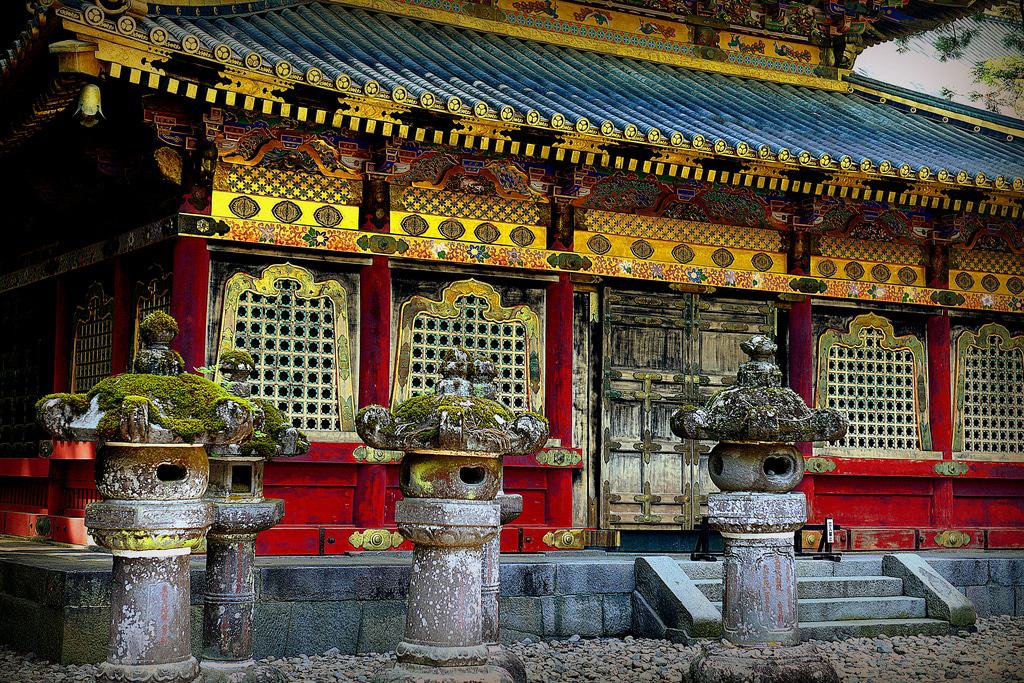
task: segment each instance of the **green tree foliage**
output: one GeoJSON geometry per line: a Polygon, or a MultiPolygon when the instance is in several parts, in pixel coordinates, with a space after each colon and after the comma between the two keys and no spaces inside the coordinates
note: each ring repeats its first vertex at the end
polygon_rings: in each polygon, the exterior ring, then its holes
{"type": "MultiPolygon", "coordinates": [[[[1002,56],[994,56],[975,61],[972,68],[972,74],[976,84],[983,87],[964,93],[972,102],[979,102],[990,111],[1012,110],[1019,116],[1024,116],[1024,0],[1017,0],[1016,4],[1008,4],[994,8],[987,14],[973,15],[972,21],[979,24],[994,15],[1007,22],[1010,28],[1003,37],[1002,41],[1009,54],[1002,56]]],[[[979,28],[953,24],[939,30],[932,44],[942,62],[964,59],[972,42],[977,38],[979,28]]],[[[950,88],[942,88],[942,95],[949,99],[961,94],[950,88]]],[[[899,49],[906,50],[905,43],[899,49]]]]}

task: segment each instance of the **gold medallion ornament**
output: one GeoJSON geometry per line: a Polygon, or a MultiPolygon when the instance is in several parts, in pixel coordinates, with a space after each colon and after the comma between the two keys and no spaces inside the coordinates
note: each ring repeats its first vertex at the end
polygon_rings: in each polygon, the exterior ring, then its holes
{"type": "Polygon", "coordinates": [[[981,283],[982,287],[987,291],[994,292],[1000,287],[1000,283],[998,278],[991,274],[987,274],[982,278],[981,283]]]}
{"type": "Polygon", "coordinates": [[[283,201],[276,204],[272,209],[272,214],[279,220],[284,223],[292,223],[298,220],[302,215],[302,210],[298,205],[290,201],[283,201]]]}
{"type": "Polygon", "coordinates": [[[877,264],[872,267],[871,272],[872,278],[880,282],[887,282],[891,277],[891,272],[889,268],[882,264],[877,264]]]}
{"type": "Polygon", "coordinates": [[[865,272],[863,266],[857,262],[849,262],[844,267],[844,272],[846,276],[853,280],[859,280],[864,277],[865,272]]]}
{"type": "Polygon", "coordinates": [[[933,538],[934,542],[938,545],[947,548],[961,548],[970,544],[972,540],[972,536],[967,532],[959,530],[945,530],[936,534],[933,538]]]}
{"type": "Polygon", "coordinates": [[[713,262],[719,267],[725,268],[731,265],[734,260],[734,256],[729,250],[722,248],[713,251],[711,258],[713,262]]]}
{"type": "Polygon", "coordinates": [[[349,537],[349,541],[352,547],[368,551],[384,551],[399,547],[404,540],[401,534],[396,531],[391,531],[383,529],[365,529],[367,530],[353,532],[349,537]]]}
{"type": "Polygon", "coordinates": [[[637,258],[645,260],[651,257],[654,253],[654,249],[646,240],[636,240],[631,244],[630,249],[631,253],[637,258]]]}
{"type": "Polygon", "coordinates": [[[582,462],[583,457],[581,452],[570,449],[549,449],[536,454],[536,460],[538,464],[554,467],[571,467],[582,462]]]}
{"type": "Polygon", "coordinates": [[[911,268],[907,267],[903,267],[898,271],[897,276],[901,283],[905,285],[911,285],[915,283],[917,279],[917,273],[911,268]]]}
{"type": "Polygon", "coordinates": [[[400,225],[403,231],[412,236],[419,236],[424,234],[429,228],[427,221],[422,217],[418,215],[409,215],[401,220],[400,225]]]}
{"type": "Polygon", "coordinates": [[[327,228],[332,228],[338,225],[343,219],[342,213],[334,207],[329,205],[319,207],[315,212],[313,216],[315,221],[320,225],[327,228]]]}
{"type": "Polygon", "coordinates": [[[509,233],[509,237],[512,242],[518,246],[523,247],[527,247],[535,241],[536,237],[534,233],[528,228],[524,226],[518,226],[509,233]]]}
{"type": "Polygon", "coordinates": [[[356,447],[353,451],[353,457],[356,461],[374,464],[391,464],[400,462],[405,454],[401,451],[395,451],[376,449],[366,445],[356,447]]]}
{"type": "Polygon", "coordinates": [[[957,287],[963,290],[969,290],[974,287],[975,281],[972,275],[966,272],[960,272],[955,276],[954,281],[957,287]]]}
{"type": "Polygon", "coordinates": [[[545,545],[561,550],[578,550],[584,548],[584,537],[582,529],[566,529],[564,530],[556,530],[548,532],[543,536],[542,540],[545,545]]]}
{"type": "Polygon", "coordinates": [[[754,255],[751,259],[752,264],[757,270],[762,272],[767,271],[774,266],[774,261],[771,256],[762,252],[754,255]]]}
{"type": "Polygon", "coordinates": [[[255,200],[247,196],[243,195],[232,199],[228,206],[229,210],[236,216],[242,219],[249,219],[256,215],[260,209],[259,205],[255,200]]]}
{"type": "Polygon", "coordinates": [[[812,473],[828,473],[836,470],[837,466],[835,462],[827,458],[813,457],[806,460],[806,471],[812,473]]]}
{"type": "Polygon", "coordinates": [[[474,233],[475,237],[481,242],[489,244],[495,242],[500,236],[500,231],[493,224],[484,222],[480,224],[475,228],[474,233]]]}
{"type": "Polygon", "coordinates": [[[602,255],[608,252],[611,248],[611,243],[607,238],[602,235],[595,235],[589,239],[587,243],[588,248],[596,254],[602,255]]]}
{"type": "Polygon", "coordinates": [[[671,254],[675,260],[681,263],[690,263],[695,257],[695,253],[687,244],[679,244],[673,248],[671,254]]]}
{"type": "Polygon", "coordinates": [[[953,461],[944,461],[935,465],[932,468],[936,474],[953,477],[962,476],[968,473],[970,468],[966,463],[953,461]]]}
{"type": "Polygon", "coordinates": [[[465,233],[465,228],[460,221],[453,219],[447,219],[438,226],[439,231],[444,238],[453,240],[461,238],[465,233]]]}

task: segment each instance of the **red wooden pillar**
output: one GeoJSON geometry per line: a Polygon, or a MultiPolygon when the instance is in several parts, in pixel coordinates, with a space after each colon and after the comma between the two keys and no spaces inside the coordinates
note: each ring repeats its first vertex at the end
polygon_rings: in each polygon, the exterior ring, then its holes
{"type": "Polygon", "coordinates": [[[131,355],[133,337],[132,333],[131,290],[130,278],[126,272],[124,258],[115,258],[114,269],[113,302],[113,327],[111,353],[111,374],[119,374],[128,370],[132,361],[131,355]]]}
{"type": "MultiPolygon", "coordinates": [[[[360,275],[360,347],[359,370],[359,407],[374,404],[389,405],[390,395],[391,307],[391,274],[388,258],[384,256],[374,256],[372,264],[362,268],[360,275]]],[[[381,527],[384,523],[384,510],[387,476],[387,466],[380,464],[361,464],[358,470],[353,506],[354,525],[365,528],[381,527]]]]}
{"type": "Polygon", "coordinates": [[[210,267],[210,257],[205,239],[191,237],[179,237],[174,245],[171,296],[171,315],[178,321],[180,332],[172,345],[183,357],[187,371],[206,365],[207,310],[208,306],[210,267]]]}
{"type": "MultiPolygon", "coordinates": [[[[812,305],[810,297],[804,297],[800,302],[794,303],[789,312],[788,345],[788,363],[790,388],[794,391],[810,406],[814,407],[814,340],[812,322],[812,305]]],[[[807,474],[797,489],[805,494],[807,500],[808,520],[812,520],[814,511],[814,476],[807,474]]],[[[813,444],[808,441],[796,444],[804,458],[813,456],[813,444]]]]}
{"type": "MultiPolygon", "coordinates": [[[[572,404],[573,340],[573,286],[568,274],[561,273],[558,282],[547,286],[546,296],[545,363],[545,414],[549,421],[551,437],[560,441],[562,447],[572,447],[572,404]]],[[[572,526],[572,469],[552,468],[547,470],[546,519],[547,523],[554,526],[572,526]]]]}
{"type": "MultiPolygon", "coordinates": [[[[952,460],[953,409],[951,391],[951,324],[947,311],[943,310],[928,316],[927,322],[929,403],[929,417],[933,451],[941,451],[943,460],[952,460]]],[[[953,481],[948,479],[934,479],[931,507],[931,523],[937,527],[949,527],[952,522],[953,498],[953,481]]]]}
{"type": "Polygon", "coordinates": [[[71,314],[68,301],[66,282],[63,277],[56,281],[54,291],[54,309],[55,313],[54,334],[53,385],[53,392],[67,392],[70,388],[71,324],[71,314]]]}

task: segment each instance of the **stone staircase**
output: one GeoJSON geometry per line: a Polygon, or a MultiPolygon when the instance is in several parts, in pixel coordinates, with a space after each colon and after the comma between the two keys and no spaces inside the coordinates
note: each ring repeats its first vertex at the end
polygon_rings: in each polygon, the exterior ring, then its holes
{"type": "MultiPolygon", "coordinates": [[[[803,639],[829,640],[886,635],[936,635],[949,632],[952,627],[972,624],[975,618],[974,609],[964,596],[915,555],[878,557],[846,557],[839,563],[821,560],[797,560],[798,618],[803,639]]],[[[721,637],[722,580],[723,562],[696,562],[660,556],[640,558],[636,561],[636,589],[633,594],[633,628],[634,634],[683,642],[721,637]]]]}
{"type": "MultiPolygon", "coordinates": [[[[803,639],[828,640],[853,637],[887,635],[938,634],[949,632],[949,622],[928,617],[925,598],[906,596],[902,579],[882,575],[881,558],[870,560],[851,559],[838,563],[819,560],[797,560],[798,592],[798,614],[803,639]]],[[[680,562],[680,566],[698,589],[721,611],[723,563],[689,562],[680,562]]]]}

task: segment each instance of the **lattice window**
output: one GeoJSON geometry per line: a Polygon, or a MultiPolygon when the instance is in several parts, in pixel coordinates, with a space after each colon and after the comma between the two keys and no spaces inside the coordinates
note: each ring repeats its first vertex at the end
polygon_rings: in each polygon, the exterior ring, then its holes
{"type": "Polygon", "coordinates": [[[956,347],[956,394],[957,416],[954,437],[954,450],[975,454],[998,455],[1024,455],[1024,336],[1012,337],[1005,327],[995,324],[987,324],[975,332],[967,329],[958,336],[956,347]]]}
{"type": "Polygon", "coordinates": [[[270,399],[290,416],[295,426],[308,431],[321,432],[353,431],[354,411],[346,291],[338,280],[316,281],[312,273],[291,263],[267,267],[258,279],[245,273],[236,273],[227,281],[221,335],[221,351],[236,348],[248,351],[255,359],[254,396],[270,399]]]}
{"type": "Polygon", "coordinates": [[[829,330],[822,335],[818,355],[817,406],[837,408],[848,416],[850,423],[848,434],[838,446],[846,448],[914,451],[930,448],[930,438],[925,402],[926,388],[924,347],[920,340],[911,335],[896,337],[891,322],[873,313],[856,317],[851,323],[848,331],[829,330]]]}
{"type": "Polygon", "coordinates": [[[438,367],[446,351],[457,346],[483,354],[493,360],[497,369],[498,401],[515,410],[540,410],[541,402],[539,317],[528,305],[501,306],[500,294],[488,284],[474,280],[454,282],[444,288],[440,301],[415,295],[403,304],[400,316],[399,358],[396,367],[393,402],[398,402],[408,397],[432,391],[438,376],[438,367]]]}
{"type": "Polygon", "coordinates": [[[76,392],[87,392],[98,382],[112,373],[113,302],[105,293],[101,284],[95,281],[87,290],[85,302],[82,306],[77,307],[74,316],[74,325],[71,391],[76,392]]]}
{"type": "Polygon", "coordinates": [[[139,334],[139,325],[146,316],[155,312],[161,312],[170,313],[171,303],[171,273],[164,272],[162,268],[156,267],[152,278],[137,283],[135,301],[133,343],[133,357],[138,350],[139,334]]]}

